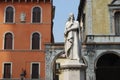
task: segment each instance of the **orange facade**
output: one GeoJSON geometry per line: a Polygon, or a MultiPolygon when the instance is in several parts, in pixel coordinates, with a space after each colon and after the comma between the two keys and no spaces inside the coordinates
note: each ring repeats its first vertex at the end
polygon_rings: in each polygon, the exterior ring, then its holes
{"type": "MultiPolygon", "coordinates": [[[[0,5],[0,78],[6,78],[10,73],[10,78],[19,78],[21,77],[22,69],[26,71],[26,76],[24,77],[29,79],[32,78],[32,76],[30,75],[34,74],[33,76],[34,78],[35,72],[38,76],[39,73],[39,79],[41,78],[45,79],[45,48],[44,44],[46,43],[50,43],[52,39],[52,3],[48,0],[35,0],[37,1],[31,0],[1,0],[0,5]],[[40,15],[40,22],[38,23],[33,23],[32,20],[33,15],[32,10],[35,7],[39,7],[41,12],[40,15]],[[7,19],[6,17],[7,11],[6,11],[9,6],[13,8],[13,22],[11,23],[7,23],[5,19],[7,19]],[[32,48],[33,42],[32,36],[34,33],[38,33],[39,35],[39,48],[35,49],[32,48]],[[10,49],[5,48],[5,44],[9,44],[4,42],[8,41],[7,40],[6,33],[11,33],[12,35],[12,48],[10,49]],[[21,22],[21,15],[24,11],[25,15],[25,21],[23,22],[21,22]],[[38,71],[34,72],[36,69],[36,66],[38,66],[38,71]],[[10,67],[10,70],[7,71],[8,67],[10,67]],[[33,66],[32,64],[36,63],[33,66]],[[32,67],[34,66],[34,68],[32,67]],[[35,70],[33,69],[35,68],[35,70]],[[38,1],[40,2],[37,2],[38,1]]],[[[35,17],[37,15],[36,13],[35,17]]],[[[37,78],[36,76],[35,80],[37,78]]],[[[8,76],[7,78],[9,78],[8,76]]],[[[9,13],[9,10],[8,11],[9,13]]]]}

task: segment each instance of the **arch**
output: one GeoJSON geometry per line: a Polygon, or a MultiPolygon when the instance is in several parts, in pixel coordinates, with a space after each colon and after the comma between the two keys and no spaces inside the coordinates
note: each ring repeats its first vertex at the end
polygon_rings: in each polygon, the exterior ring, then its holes
{"type": "Polygon", "coordinates": [[[5,7],[4,16],[4,23],[14,23],[15,21],[15,10],[14,6],[10,5],[9,5],[5,7]]]}
{"type": "Polygon", "coordinates": [[[106,51],[102,53],[95,59],[95,61],[94,66],[95,64],[95,70],[97,68],[96,64],[97,64],[98,59],[104,55],[107,54],[111,53],[116,55],[119,56],[120,56],[120,54],[114,51],[106,51]]]}
{"type": "MultiPolygon", "coordinates": [[[[65,52],[61,52],[59,53],[55,56],[54,56],[52,61],[51,63],[52,67],[54,64],[54,60],[55,62],[57,58],[65,52]]],[[[52,68],[53,70],[53,67],[52,68]]]]}
{"type": "Polygon", "coordinates": [[[50,47],[47,51],[46,49],[47,53],[46,51],[46,80],[53,80],[53,71],[54,61],[56,61],[56,59],[57,59],[59,55],[63,54],[64,52],[62,48],[60,49],[54,49],[54,51],[49,50],[50,49],[51,49],[50,47]]]}
{"type": "Polygon", "coordinates": [[[60,67],[60,63],[58,62],[57,61],[57,60],[59,57],[60,56],[65,53],[63,52],[61,52],[59,53],[54,57],[52,62],[51,63],[51,68],[53,72],[52,75],[53,73],[53,80],[59,80],[59,75],[56,75],[56,72],[60,72],[58,71],[60,67]]]}
{"type": "Polygon", "coordinates": [[[14,37],[12,33],[11,32],[7,32],[6,34],[5,32],[4,39],[4,49],[13,49],[13,46],[14,42],[13,44],[14,37]]]}
{"type": "Polygon", "coordinates": [[[120,79],[118,73],[120,73],[120,55],[118,53],[111,51],[107,52],[105,52],[105,53],[99,56],[99,58],[98,58],[95,66],[96,66],[95,72],[96,74],[96,80],[119,80],[120,79]]]}
{"type": "Polygon", "coordinates": [[[8,32],[9,33],[12,35],[12,49],[14,49],[14,33],[10,31],[8,31],[4,33],[3,36],[3,51],[5,48],[5,43],[4,45],[5,41],[5,36],[8,32]]]}
{"type": "Polygon", "coordinates": [[[41,35],[37,30],[35,33],[34,31],[31,35],[31,40],[30,38],[31,42],[30,40],[31,47],[30,45],[31,50],[41,50],[41,35]],[[36,41],[33,41],[34,40],[36,41]],[[35,43],[35,44],[34,45],[34,43],[35,43]]]}
{"type": "Polygon", "coordinates": [[[34,6],[33,8],[32,6],[31,13],[31,23],[41,23],[42,21],[42,8],[39,6],[34,6]]]}
{"type": "Polygon", "coordinates": [[[6,33],[11,33],[13,35],[13,39],[15,37],[14,33],[11,31],[7,31],[3,34],[3,38],[4,38],[6,33]]]}
{"type": "MultiPolygon", "coordinates": [[[[53,77],[53,67],[55,64],[56,59],[61,55],[65,53],[64,51],[64,47],[63,46],[63,48],[58,47],[60,48],[57,47],[61,44],[54,45],[56,44],[49,44],[47,45],[46,46],[46,61],[45,59],[46,63],[46,80],[54,80],[53,77]]],[[[85,58],[86,57],[83,57],[83,61],[87,66],[87,62],[85,58]]],[[[64,43],[63,45],[64,46],[64,43]]]]}

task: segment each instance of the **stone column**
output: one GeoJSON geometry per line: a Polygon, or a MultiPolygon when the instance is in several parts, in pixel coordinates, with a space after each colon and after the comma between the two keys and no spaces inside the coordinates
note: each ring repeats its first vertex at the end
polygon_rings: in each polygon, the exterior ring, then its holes
{"type": "Polygon", "coordinates": [[[87,35],[92,35],[92,0],[87,0],[87,4],[85,5],[87,5],[86,12],[86,19],[87,17],[86,21],[87,33],[87,35]]]}
{"type": "Polygon", "coordinates": [[[89,51],[88,58],[88,67],[86,71],[86,76],[87,80],[96,80],[95,72],[94,65],[95,53],[95,51],[89,51]]]}
{"type": "Polygon", "coordinates": [[[62,74],[64,74],[64,76],[63,80],[85,80],[85,72],[86,66],[82,63],[81,63],[77,60],[66,60],[66,61],[62,66],[61,64],[62,74]]]}

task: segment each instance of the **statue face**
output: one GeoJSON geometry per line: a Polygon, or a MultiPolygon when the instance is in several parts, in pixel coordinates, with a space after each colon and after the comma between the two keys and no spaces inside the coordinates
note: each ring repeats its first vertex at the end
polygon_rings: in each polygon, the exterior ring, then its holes
{"type": "Polygon", "coordinates": [[[71,13],[70,12],[69,17],[74,17],[74,15],[75,14],[71,13]]]}
{"type": "Polygon", "coordinates": [[[75,14],[71,13],[69,15],[70,20],[74,20],[74,15],[75,14]]]}

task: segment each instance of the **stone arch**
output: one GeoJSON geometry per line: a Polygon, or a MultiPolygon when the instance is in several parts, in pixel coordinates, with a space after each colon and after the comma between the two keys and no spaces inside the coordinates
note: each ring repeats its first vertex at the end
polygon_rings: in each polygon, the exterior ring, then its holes
{"type": "Polygon", "coordinates": [[[95,63],[94,64],[96,69],[96,65],[99,58],[106,54],[107,54],[111,53],[116,55],[119,56],[120,56],[120,53],[113,51],[104,51],[106,52],[102,52],[100,55],[99,54],[95,60],[95,63]]]}
{"type": "Polygon", "coordinates": [[[58,75],[56,75],[56,65],[59,64],[59,68],[60,68],[60,63],[56,62],[56,60],[59,58],[59,56],[65,53],[63,51],[57,54],[53,59],[51,63],[51,68],[53,72],[53,79],[52,80],[56,80],[56,78],[59,78],[58,75]],[[57,76],[57,77],[56,77],[57,76]]]}
{"type": "Polygon", "coordinates": [[[56,48],[58,49],[54,48],[50,48],[51,46],[51,45],[47,48],[46,49],[46,80],[53,80],[53,68],[54,62],[57,58],[58,56],[64,53],[64,52],[63,48],[58,48],[60,49],[56,48]]]}
{"type": "Polygon", "coordinates": [[[99,55],[95,61],[96,61],[95,65],[96,69],[95,67],[96,80],[119,80],[120,79],[118,73],[120,73],[120,54],[116,52],[112,51],[106,51],[108,52],[103,52],[103,53],[99,55]]]}
{"type": "MultiPolygon", "coordinates": [[[[56,53],[56,57],[55,55],[52,60],[50,61],[52,61],[51,64],[53,66],[54,65],[54,61],[56,61],[56,59],[61,55],[65,53],[63,51],[61,52],[57,54],[56,53]]],[[[53,68],[54,67],[52,67],[52,68],[53,68]]]]}

